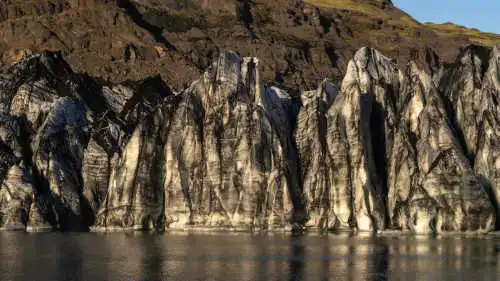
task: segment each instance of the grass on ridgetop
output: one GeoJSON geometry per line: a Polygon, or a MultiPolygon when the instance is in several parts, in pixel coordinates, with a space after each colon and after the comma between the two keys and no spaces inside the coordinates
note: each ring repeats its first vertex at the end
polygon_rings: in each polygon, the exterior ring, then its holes
{"type": "Polygon", "coordinates": [[[452,23],[437,24],[433,23],[425,23],[424,25],[431,28],[435,30],[442,35],[449,36],[460,36],[458,35],[466,36],[473,42],[481,45],[492,46],[500,44],[500,35],[496,34],[488,33],[484,33],[477,29],[472,29],[462,26],[456,25],[452,23]]]}
{"type": "Polygon", "coordinates": [[[388,0],[372,0],[370,5],[370,1],[364,0],[304,0],[305,3],[324,8],[331,8],[341,10],[347,10],[357,12],[366,15],[368,20],[382,20],[385,24],[399,27],[401,28],[399,32],[400,36],[404,37],[409,35],[412,28],[425,27],[432,29],[441,35],[451,37],[464,36],[468,37],[471,42],[482,45],[491,46],[500,44],[500,35],[482,32],[476,29],[471,29],[450,23],[440,24],[427,23],[421,24],[410,16],[402,12],[398,13],[391,12],[390,10],[382,9],[380,3],[388,0]]]}
{"type": "Polygon", "coordinates": [[[376,13],[372,8],[366,5],[361,5],[351,0],[304,0],[304,2],[310,4],[321,7],[327,8],[331,8],[347,10],[355,11],[366,14],[371,15],[375,15],[376,13]]]}
{"type": "Polygon", "coordinates": [[[371,0],[372,4],[368,3],[368,1],[364,2],[360,2],[353,0],[304,0],[304,2],[319,7],[353,11],[364,14],[372,18],[376,19],[380,19],[385,21],[391,24],[403,25],[407,27],[414,27],[419,25],[419,23],[409,16],[403,13],[403,14],[396,18],[392,15],[386,10],[382,9],[381,6],[377,6],[377,2],[380,3],[387,0],[371,0]]]}

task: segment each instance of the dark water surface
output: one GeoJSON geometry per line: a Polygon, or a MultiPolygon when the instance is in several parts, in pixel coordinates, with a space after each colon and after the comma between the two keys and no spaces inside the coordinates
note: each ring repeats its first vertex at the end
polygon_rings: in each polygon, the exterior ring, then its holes
{"type": "Polygon", "coordinates": [[[84,233],[80,234],[49,233],[33,234],[0,232],[0,280],[193,280],[423,280],[500,280],[500,237],[440,237],[436,238],[404,236],[400,237],[350,237],[346,235],[309,236],[232,234],[166,234],[162,235],[115,233],[107,234],[84,233]]]}

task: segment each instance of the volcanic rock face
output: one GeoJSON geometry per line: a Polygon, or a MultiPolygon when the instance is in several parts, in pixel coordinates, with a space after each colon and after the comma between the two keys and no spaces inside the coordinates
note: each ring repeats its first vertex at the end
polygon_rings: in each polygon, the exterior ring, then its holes
{"type": "Polygon", "coordinates": [[[441,68],[434,76],[428,75],[411,62],[402,70],[390,59],[373,49],[361,48],[350,62],[340,88],[325,79],[316,90],[303,92],[299,100],[281,89],[263,85],[257,58],[243,57],[234,52],[222,52],[199,80],[180,92],[173,92],[157,77],[138,82],[112,85],[71,71],[59,54],[46,52],[22,60],[0,75],[0,228],[5,229],[110,230],[119,229],[162,230],[179,228],[269,230],[294,228],[353,229],[363,231],[392,229],[418,232],[493,231],[498,213],[500,160],[499,149],[500,52],[498,48],[488,49],[473,46],[465,50],[453,65],[441,68]]]}

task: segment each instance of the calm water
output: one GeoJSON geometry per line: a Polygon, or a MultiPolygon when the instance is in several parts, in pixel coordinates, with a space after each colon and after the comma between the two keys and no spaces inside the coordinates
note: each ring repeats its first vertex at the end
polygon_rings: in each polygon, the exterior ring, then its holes
{"type": "Polygon", "coordinates": [[[500,280],[500,237],[483,238],[445,237],[435,239],[420,237],[378,237],[320,236],[316,235],[293,237],[289,235],[213,234],[167,234],[163,235],[114,233],[110,234],[71,234],[51,233],[37,234],[15,233],[0,233],[0,280],[234,280],[440,280],[500,280]]]}

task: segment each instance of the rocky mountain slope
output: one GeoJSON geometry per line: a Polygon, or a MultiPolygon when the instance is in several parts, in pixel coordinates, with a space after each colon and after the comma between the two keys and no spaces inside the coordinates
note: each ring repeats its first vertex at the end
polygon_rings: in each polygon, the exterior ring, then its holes
{"type": "Polygon", "coordinates": [[[246,230],[313,229],[333,230],[354,229],[362,231],[401,230],[421,233],[462,231],[487,232],[495,229],[500,191],[499,107],[500,93],[500,49],[471,46],[462,51],[453,64],[442,66],[430,75],[411,61],[403,68],[375,49],[361,48],[350,61],[340,87],[327,80],[322,81],[316,90],[302,91],[298,100],[282,88],[265,86],[260,69],[265,67],[257,57],[245,57],[233,51],[223,51],[202,75],[183,90],[175,91],[158,77],[137,82],[115,84],[73,72],[60,53],[46,52],[28,57],[8,68],[0,77],[0,153],[1,157],[0,226],[8,230],[105,230],[128,229],[154,230],[179,229],[242,229],[246,230]]]}
{"type": "Polygon", "coordinates": [[[243,56],[258,57],[262,63],[261,71],[263,80],[269,85],[278,86],[295,96],[301,91],[312,89],[327,76],[337,82],[344,77],[348,62],[361,46],[376,48],[395,60],[400,68],[404,68],[409,59],[413,60],[420,68],[430,74],[442,66],[453,62],[463,48],[473,43],[491,47],[500,43],[499,35],[481,33],[476,31],[454,28],[448,25],[441,26],[420,24],[388,1],[369,0],[174,0],[6,0],[0,2],[0,65],[7,68],[25,56],[38,53],[45,50],[61,51],[74,71],[118,83],[129,80],[136,81],[159,75],[173,88],[179,91],[185,88],[202,73],[218,56],[221,51],[236,50],[243,56]]]}

